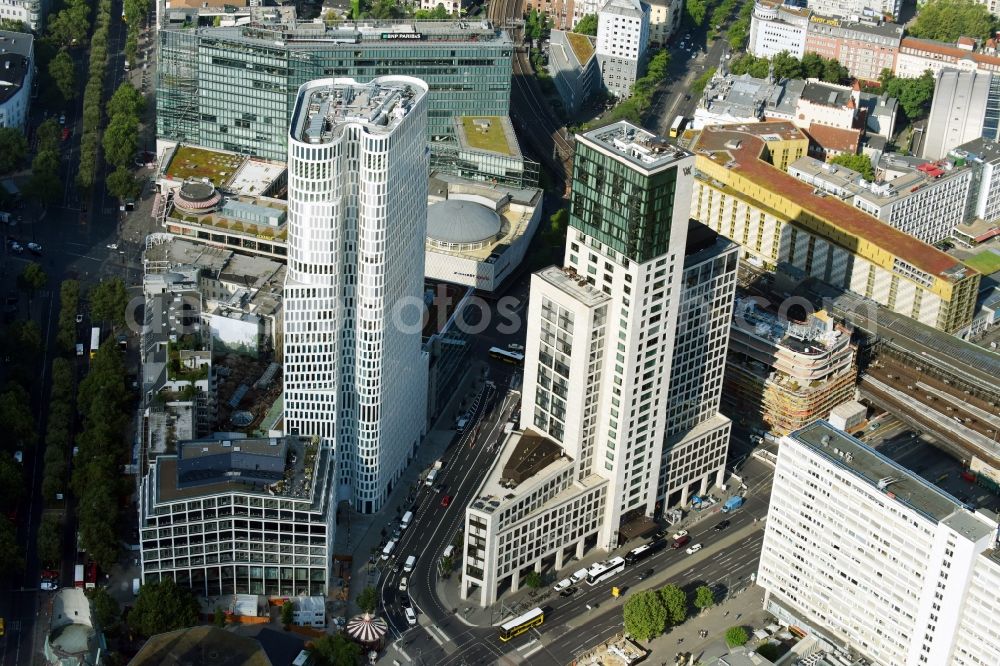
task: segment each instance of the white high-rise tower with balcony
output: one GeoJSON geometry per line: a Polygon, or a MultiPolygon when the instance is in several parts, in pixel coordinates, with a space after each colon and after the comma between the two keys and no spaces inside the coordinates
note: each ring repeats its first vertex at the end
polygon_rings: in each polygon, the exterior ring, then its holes
{"type": "Polygon", "coordinates": [[[288,433],[317,436],[338,450],[338,498],[352,500],[357,511],[378,512],[424,433],[428,365],[420,345],[429,158],[426,142],[427,84],[413,77],[383,76],[364,84],[345,78],[314,80],[299,89],[290,129],[288,168],[289,233],[284,326],[285,359],[284,374],[285,426],[288,433]]]}

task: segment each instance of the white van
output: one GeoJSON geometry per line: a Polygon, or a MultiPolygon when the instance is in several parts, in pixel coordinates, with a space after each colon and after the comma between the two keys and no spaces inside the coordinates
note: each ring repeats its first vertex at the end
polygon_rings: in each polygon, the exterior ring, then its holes
{"type": "Polygon", "coordinates": [[[570,578],[571,582],[575,584],[587,579],[588,573],[588,568],[582,568],[574,573],[570,578]]]}
{"type": "Polygon", "coordinates": [[[403,571],[409,573],[413,571],[415,565],[416,559],[416,555],[412,555],[407,557],[403,567],[403,571]]]}
{"type": "Polygon", "coordinates": [[[412,511],[407,511],[403,516],[400,525],[400,529],[404,530],[409,526],[412,520],[413,516],[412,511]]]}
{"type": "Polygon", "coordinates": [[[455,549],[454,545],[448,545],[442,554],[442,559],[451,557],[455,549]]]}
{"type": "Polygon", "coordinates": [[[388,560],[396,546],[396,540],[390,540],[384,548],[382,552],[381,559],[388,560]]]}
{"type": "Polygon", "coordinates": [[[425,480],[425,486],[429,487],[433,486],[438,474],[439,469],[432,469],[428,474],[425,480]]]}

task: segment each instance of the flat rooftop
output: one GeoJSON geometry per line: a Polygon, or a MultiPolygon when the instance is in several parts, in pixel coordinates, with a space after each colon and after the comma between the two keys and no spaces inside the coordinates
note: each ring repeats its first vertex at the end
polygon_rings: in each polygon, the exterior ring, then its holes
{"type": "Polygon", "coordinates": [[[190,145],[177,146],[163,171],[168,178],[179,181],[208,179],[216,188],[221,187],[229,182],[247,159],[247,157],[239,154],[190,145]]]}
{"type": "Polygon", "coordinates": [[[692,150],[700,156],[719,164],[754,184],[791,202],[813,217],[852,237],[866,240],[881,249],[942,280],[956,282],[969,276],[973,272],[951,256],[915,238],[892,227],[836,198],[816,195],[813,187],[780,170],[762,158],[768,141],[803,137],[801,133],[792,123],[782,121],[705,127],[695,139],[692,150]]]}
{"type": "Polygon", "coordinates": [[[935,523],[944,521],[956,513],[968,512],[959,500],[864,444],[859,440],[835,428],[824,420],[819,420],[802,429],[792,432],[789,437],[803,444],[885,494],[889,498],[909,507],[935,523]]]}
{"type": "MultiPolygon", "coordinates": [[[[518,502],[526,496],[523,492],[514,492],[520,484],[530,482],[532,478],[552,475],[558,471],[572,467],[573,461],[564,454],[559,447],[538,432],[529,428],[522,431],[514,431],[509,434],[501,445],[496,459],[470,505],[471,508],[491,515],[510,502],[518,502]],[[561,451],[558,457],[545,458],[548,464],[532,467],[532,473],[514,486],[505,475],[512,466],[525,465],[525,453],[536,449],[533,442],[540,439],[544,440],[557,447],[561,451]],[[522,441],[528,442],[528,447],[521,446],[522,441]]],[[[581,489],[587,490],[608,481],[597,475],[591,475],[581,480],[576,480],[566,488],[545,502],[534,507],[532,512],[543,511],[548,507],[580,494],[581,489]]]]}
{"type": "Polygon", "coordinates": [[[338,137],[347,123],[360,123],[371,133],[390,133],[397,127],[419,99],[427,93],[427,86],[417,79],[407,77],[383,76],[366,83],[360,83],[348,78],[315,80],[300,90],[291,122],[291,134],[293,139],[310,144],[330,143],[338,137]]]}
{"type": "Polygon", "coordinates": [[[814,104],[840,108],[844,107],[852,98],[850,89],[843,86],[834,85],[817,81],[806,81],[806,83],[799,97],[814,104]]]}
{"type": "Polygon", "coordinates": [[[611,300],[611,297],[588,283],[585,276],[578,274],[572,269],[566,269],[554,266],[550,266],[535,273],[534,275],[552,285],[588,307],[594,307],[611,300]]]}
{"type": "Polygon", "coordinates": [[[241,438],[239,433],[225,433],[212,438],[179,443],[177,456],[160,456],[157,460],[156,502],[167,502],[194,498],[227,492],[239,492],[306,500],[313,499],[315,479],[322,478],[316,471],[329,452],[313,444],[309,438],[294,436],[266,438],[241,438]]]}
{"type": "Polygon", "coordinates": [[[457,137],[461,147],[497,153],[509,156],[517,156],[521,155],[513,127],[508,118],[500,116],[463,116],[456,119],[457,137]]]}
{"type": "MultiPolygon", "coordinates": [[[[263,21],[251,26],[219,27],[202,27],[193,29],[200,37],[248,42],[274,47],[276,40],[289,48],[299,50],[348,50],[358,44],[381,49],[395,49],[408,48],[431,49],[451,44],[475,47],[484,43],[500,46],[514,46],[509,34],[486,21],[461,20],[455,21],[369,20],[328,25],[322,22],[287,20],[279,14],[271,21],[263,21]]],[[[193,32],[178,26],[172,26],[166,30],[193,32]]],[[[264,9],[280,9],[272,6],[264,9]]]]}
{"type": "Polygon", "coordinates": [[[565,35],[567,41],[570,45],[577,60],[581,64],[585,64],[595,52],[595,47],[591,37],[566,30],[565,35]]]}
{"type": "Polygon", "coordinates": [[[648,172],[660,170],[690,156],[689,153],[670,144],[663,138],[625,121],[621,121],[578,135],[578,139],[618,158],[623,162],[648,172]]]}

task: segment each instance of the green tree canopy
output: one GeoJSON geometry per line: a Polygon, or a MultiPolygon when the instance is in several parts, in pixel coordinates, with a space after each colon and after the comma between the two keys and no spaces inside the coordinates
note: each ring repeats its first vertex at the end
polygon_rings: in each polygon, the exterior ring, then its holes
{"type": "Polygon", "coordinates": [[[681,588],[675,585],[667,585],[659,590],[659,594],[667,613],[667,619],[670,625],[677,625],[683,623],[687,616],[687,597],[681,588]]]}
{"type": "Polygon", "coordinates": [[[32,161],[32,175],[27,187],[27,194],[33,199],[43,205],[49,205],[62,200],[63,191],[62,182],[59,177],[59,153],[55,150],[47,149],[39,152],[32,161]]]}
{"type": "Polygon", "coordinates": [[[197,600],[190,590],[177,586],[172,579],[166,578],[161,581],[143,584],[128,619],[130,625],[139,635],[149,636],[192,626],[198,623],[200,608],[197,600]]]}
{"type": "Polygon", "coordinates": [[[749,635],[745,628],[741,626],[736,626],[728,628],[725,634],[725,639],[729,647],[735,647],[743,645],[749,640],[749,635]]]}
{"type": "Polygon", "coordinates": [[[127,166],[135,154],[138,138],[138,120],[133,116],[121,114],[116,116],[111,119],[105,131],[102,144],[104,149],[107,162],[119,166],[127,166]]]}
{"type": "Polygon", "coordinates": [[[684,17],[689,25],[696,27],[703,25],[707,15],[708,5],[707,0],[687,0],[684,4],[684,17]]]}
{"type": "Polygon", "coordinates": [[[6,511],[14,508],[25,493],[24,475],[23,468],[15,460],[11,454],[5,451],[0,454],[0,510],[6,511]]]}
{"type": "Polygon", "coordinates": [[[319,666],[356,666],[362,654],[361,647],[356,643],[347,639],[341,632],[333,635],[326,635],[306,645],[319,666]]]}
{"type": "Polygon", "coordinates": [[[991,36],[996,27],[996,19],[991,14],[986,5],[972,0],[928,0],[920,5],[915,22],[908,26],[908,31],[912,36],[949,42],[954,42],[961,36],[985,39],[991,36]]]}
{"type": "Polygon", "coordinates": [[[49,62],[48,71],[49,75],[57,88],[64,102],[69,101],[75,98],[77,94],[77,86],[75,64],[69,54],[65,51],[61,51],[49,62]]]}
{"type": "Polygon", "coordinates": [[[30,262],[23,270],[18,279],[20,287],[29,293],[33,293],[44,287],[47,282],[48,278],[45,272],[37,262],[30,262]]]}
{"type": "Polygon", "coordinates": [[[892,75],[888,70],[884,70],[880,78],[884,94],[895,97],[907,118],[912,121],[925,117],[929,111],[934,92],[935,80],[933,73],[928,69],[919,78],[898,78],[892,75]]]}
{"type": "Polygon", "coordinates": [[[6,174],[18,168],[27,154],[28,147],[26,139],[23,132],[15,128],[4,127],[0,129],[0,174],[6,174]]]}
{"type": "Polygon", "coordinates": [[[597,14],[588,14],[580,18],[573,30],[573,32],[593,36],[597,36],[598,22],[597,14]]]}
{"type": "Polygon", "coordinates": [[[715,604],[714,594],[711,588],[705,585],[701,585],[695,591],[693,605],[700,610],[703,610],[710,607],[715,604]]]}
{"type": "Polygon", "coordinates": [[[368,586],[363,589],[359,594],[356,600],[358,607],[364,612],[370,613],[375,611],[378,599],[377,592],[374,587],[368,586]]]}
{"type": "Polygon", "coordinates": [[[133,117],[139,119],[145,107],[145,100],[139,91],[131,84],[125,80],[116,90],[107,104],[106,109],[109,118],[113,118],[119,115],[124,115],[133,117]]]}
{"type": "Polygon", "coordinates": [[[623,608],[624,625],[627,632],[638,640],[643,641],[648,641],[662,633],[666,626],[668,613],[660,594],[653,590],[646,590],[631,594],[623,608]]]}
{"type": "Polygon", "coordinates": [[[121,619],[121,610],[119,604],[108,592],[106,588],[102,587],[98,587],[88,593],[97,620],[103,630],[107,633],[114,634],[118,630],[121,619]]]}
{"type": "Polygon", "coordinates": [[[4,424],[7,434],[7,447],[12,448],[20,445],[33,446],[36,440],[36,434],[34,426],[34,419],[30,409],[31,400],[27,391],[17,383],[8,383],[4,391],[0,395],[0,423],[4,424]]]}
{"type": "Polygon", "coordinates": [[[117,276],[103,280],[89,292],[92,319],[103,322],[109,322],[118,328],[124,324],[125,314],[129,298],[126,288],[122,279],[117,276]]]}
{"type": "Polygon", "coordinates": [[[120,200],[133,199],[137,197],[141,191],[141,184],[125,166],[119,166],[106,178],[106,186],[109,193],[114,197],[120,200]]]}
{"type": "Polygon", "coordinates": [[[797,79],[803,78],[803,69],[802,62],[787,51],[783,51],[775,55],[771,60],[776,77],[780,78],[797,79]]]}
{"type": "Polygon", "coordinates": [[[37,535],[36,545],[38,555],[44,566],[51,567],[58,565],[61,557],[61,533],[62,527],[57,514],[45,513],[42,518],[37,535]]]}
{"type": "Polygon", "coordinates": [[[532,570],[524,577],[524,582],[529,588],[536,589],[540,588],[543,584],[542,576],[536,571],[532,570]]]}
{"type": "Polygon", "coordinates": [[[61,131],[57,121],[53,118],[49,118],[41,123],[36,130],[36,136],[39,152],[50,150],[58,152],[59,148],[61,131]]]}
{"type": "Polygon", "coordinates": [[[858,172],[869,182],[874,181],[874,172],[871,161],[867,156],[855,154],[840,154],[830,160],[831,163],[843,166],[858,172]]]}
{"type": "Polygon", "coordinates": [[[21,572],[24,568],[24,560],[20,545],[17,540],[16,526],[4,515],[0,515],[0,570],[8,574],[21,572]]]}

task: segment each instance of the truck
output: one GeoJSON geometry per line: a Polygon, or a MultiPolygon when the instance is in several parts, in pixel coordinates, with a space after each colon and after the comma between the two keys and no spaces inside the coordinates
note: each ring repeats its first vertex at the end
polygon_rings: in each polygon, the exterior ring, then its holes
{"type": "Polygon", "coordinates": [[[744,501],[744,497],[737,495],[732,496],[726,501],[721,510],[727,513],[735,510],[739,508],[743,505],[744,501]]]}
{"type": "Polygon", "coordinates": [[[433,486],[437,477],[439,468],[436,467],[430,471],[427,476],[425,480],[425,486],[429,487],[433,486]]]}
{"type": "Polygon", "coordinates": [[[85,584],[84,579],[84,564],[76,564],[74,571],[74,586],[78,588],[84,588],[85,584]]]}

